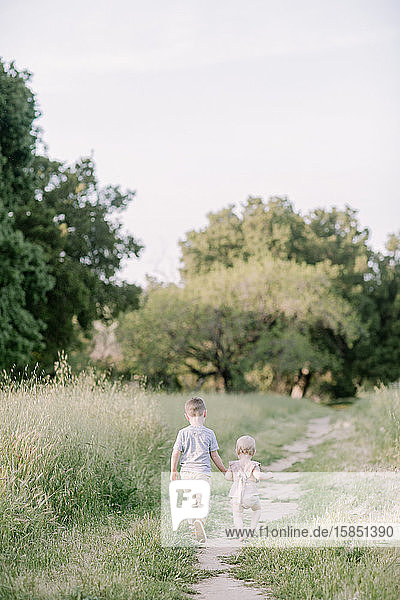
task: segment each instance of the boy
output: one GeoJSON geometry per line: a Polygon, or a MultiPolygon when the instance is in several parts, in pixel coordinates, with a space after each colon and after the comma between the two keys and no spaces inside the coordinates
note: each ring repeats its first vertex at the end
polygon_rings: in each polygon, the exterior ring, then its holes
{"type": "MultiPolygon", "coordinates": [[[[179,479],[179,475],[177,469],[179,458],[181,467],[180,474],[180,479],[200,479],[205,480],[211,483],[211,467],[210,458],[222,473],[226,473],[226,469],[218,453],[218,445],[215,434],[212,430],[204,426],[207,412],[205,404],[202,398],[198,397],[193,397],[185,403],[185,415],[190,425],[184,428],[179,431],[174,445],[171,460],[171,480],[179,479]]],[[[203,522],[196,519],[193,523],[198,541],[206,542],[206,537],[203,522]]]]}

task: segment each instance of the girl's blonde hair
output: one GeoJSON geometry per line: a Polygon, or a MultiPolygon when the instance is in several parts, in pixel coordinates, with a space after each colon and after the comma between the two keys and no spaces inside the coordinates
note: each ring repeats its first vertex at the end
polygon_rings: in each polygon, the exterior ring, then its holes
{"type": "Polygon", "coordinates": [[[254,438],[250,436],[246,435],[239,438],[236,443],[236,455],[243,454],[248,454],[253,457],[256,451],[256,444],[254,438]]]}

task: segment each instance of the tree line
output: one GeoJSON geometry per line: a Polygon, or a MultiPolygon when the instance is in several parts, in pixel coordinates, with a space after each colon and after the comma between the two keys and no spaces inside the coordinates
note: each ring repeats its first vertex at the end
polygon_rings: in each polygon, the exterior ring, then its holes
{"type": "Polygon", "coordinates": [[[150,281],[145,289],[116,279],[123,259],[140,255],[142,245],[122,228],[122,214],[134,199],[134,192],[115,186],[100,187],[92,157],[79,158],[73,165],[49,158],[42,150],[43,142],[35,123],[39,114],[35,96],[30,87],[30,74],[0,60],[0,369],[38,365],[49,372],[61,349],[76,354],[91,338],[93,322],[114,323],[118,319],[117,336],[123,356],[104,365],[127,377],[143,376],[150,385],[170,389],[206,387],[230,391],[273,390],[285,393],[340,397],[353,395],[360,386],[391,382],[400,378],[400,235],[390,234],[384,253],[374,251],[369,244],[369,230],[360,226],[355,209],[316,209],[301,215],[287,197],[249,198],[239,207],[231,206],[209,215],[206,227],[188,232],[181,244],[181,280],[179,284],[150,281]]]}
{"type": "Polygon", "coordinates": [[[361,386],[392,382],[400,377],[400,237],[392,234],[388,240],[386,254],[374,252],[368,243],[369,231],[359,225],[356,211],[349,207],[312,210],[303,216],[286,197],[274,197],[265,202],[260,198],[251,197],[237,210],[233,205],[209,215],[206,228],[189,231],[180,245],[182,254],[181,285],[153,283],[142,296],[139,311],[125,313],[120,322],[119,337],[123,349],[125,368],[129,371],[144,373],[154,385],[160,382],[169,387],[210,385],[231,391],[274,390],[299,396],[305,394],[335,397],[353,396],[361,386]]]}

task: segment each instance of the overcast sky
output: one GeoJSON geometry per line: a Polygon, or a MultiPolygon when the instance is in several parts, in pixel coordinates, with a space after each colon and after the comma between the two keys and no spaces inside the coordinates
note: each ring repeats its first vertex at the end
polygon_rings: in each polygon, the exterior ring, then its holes
{"type": "Polygon", "coordinates": [[[179,253],[177,243],[188,230],[205,225],[207,212],[244,201],[248,195],[287,195],[302,212],[319,206],[350,205],[358,210],[362,225],[371,227],[373,247],[382,249],[388,232],[400,229],[400,154],[399,109],[400,3],[395,0],[247,0],[140,0],[68,0],[0,0],[0,56],[34,72],[33,85],[43,115],[40,120],[51,157],[71,161],[93,151],[101,183],[116,183],[137,191],[136,201],[124,216],[125,226],[147,246],[140,260],[128,261],[122,273],[129,281],[142,283],[146,273],[169,279],[176,278],[179,253]]]}

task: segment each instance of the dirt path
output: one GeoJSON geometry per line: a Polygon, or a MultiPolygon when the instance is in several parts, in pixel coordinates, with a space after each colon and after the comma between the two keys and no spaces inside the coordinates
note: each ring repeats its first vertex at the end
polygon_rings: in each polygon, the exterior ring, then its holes
{"type": "MultiPolygon", "coordinates": [[[[229,565],[223,561],[224,557],[237,553],[242,546],[239,542],[232,542],[231,546],[211,547],[202,548],[199,552],[198,556],[201,569],[216,571],[215,575],[195,585],[194,589],[198,593],[197,600],[216,600],[225,597],[230,600],[259,600],[263,598],[273,598],[269,590],[253,587],[251,583],[236,579],[231,575],[229,565]]],[[[266,470],[278,472],[287,469],[296,463],[301,462],[312,456],[312,448],[325,440],[330,432],[329,416],[310,420],[305,437],[283,447],[287,455],[267,466],[266,470]]],[[[261,495],[262,515],[268,514],[268,520],[273,520],[296,513],[298,506],[296,499],[301,495],[300,486],[296,481],[297,473],[281,473],[278,477],[279,482],[274,487],[273,495],[269,494],[268,498],[261,495]],[[286,502],[273,502],[278,498],[286,502]]]]}

